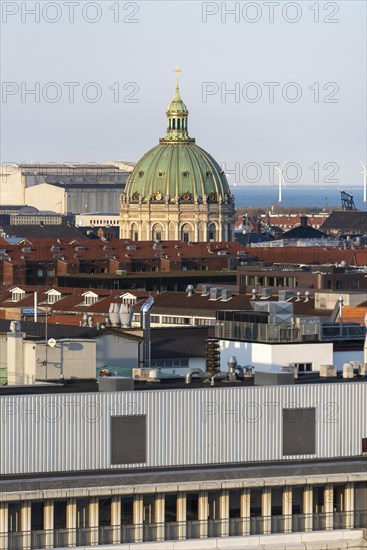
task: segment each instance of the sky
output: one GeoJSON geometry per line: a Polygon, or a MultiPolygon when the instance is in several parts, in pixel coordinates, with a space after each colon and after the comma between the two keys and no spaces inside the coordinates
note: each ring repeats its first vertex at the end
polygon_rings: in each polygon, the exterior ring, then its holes
{"type": "Polygon", "coordinates": [[[287,184],[343,187],[363,185],[361,161],[367,166],[366,127],[366,3],[362,1],[318,2],[259,1],[255,2],[147,1],[121,2],[114,0],[99,1],[21,2],[2,0],[1,5],[1,162],[61,162],[91,163],[122,160],[135,162],[165,134],[165,112],[174,93],[176,65],[180,68],[181,95],[189,109],[189,134],[224,166],[232,184],[266,184],[278,182],[273,163],[284,164],[287,184]]]}

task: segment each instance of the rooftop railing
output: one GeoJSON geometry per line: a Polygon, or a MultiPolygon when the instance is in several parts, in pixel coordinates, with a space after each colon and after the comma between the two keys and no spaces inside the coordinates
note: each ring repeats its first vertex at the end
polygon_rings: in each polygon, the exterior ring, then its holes
{"type": "Polygon", "coordinates": [[[211,519],[204,521],[194,521],[163,523],[156,524],[150,523],[131,525],[95,527],[86,527],[74,529],[60,529],[36,531],[0,533],[0,548],[7,548],[11,550],[29,550],[46,548],[61,548],[130,543],[183,540],[270,534],[311,532],[320,531],[365,528],[367,524],[367,510],[362,511],[338,512],[311,514],[303,514],[267,516],[259,516],[247,518],[211,519]]]}

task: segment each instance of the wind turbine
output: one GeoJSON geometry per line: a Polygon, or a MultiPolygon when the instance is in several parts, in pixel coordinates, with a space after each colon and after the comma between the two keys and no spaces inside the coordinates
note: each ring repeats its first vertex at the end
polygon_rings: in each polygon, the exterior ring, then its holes
{"type": "MultiPolygon", "coordinates": [[[[230,180],[228,179],[232,176],[230,174],[226,172],[226,165],[225,160],[224,162],[222,158],[221,162],[221,166],[222,170],[224,173],[227,179],[230,180]]],[[[237,186],[237,182],[235,181],[233,185],[233,187],[235,187],[237,186]]],[[[230,182],[228,181],[229,186],[230,184],[230,182]]]]}
{"type": "Polygon", "coordinates": [[[278,172],[279,177],[278,192],[278,203],[281,203],[282,201],[282,185],[285,185],[285,182],[283,174],[286,161],[284,161],[282,168],[275,167],[278,172]]]}
{"type": "Polygon", "coordinates": [[[365,166],[361,160],[361,163],[363,170],[361,173],[364,177],[363,198],[363,202],[366,203],[367,201],[367,170],[365,166]]]}

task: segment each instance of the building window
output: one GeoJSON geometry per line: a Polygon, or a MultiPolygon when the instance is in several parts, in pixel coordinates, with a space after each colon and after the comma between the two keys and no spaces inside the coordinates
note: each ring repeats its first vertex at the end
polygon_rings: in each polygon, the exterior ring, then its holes
{"type": "Polygon", "coordinates": [[[316,450],[316,408],[285,408],[283,411],[283,456],[296,455],[315,454],[316,450]]]}
{"type": "Polygon", "coordinates": [[[40,277],[44,277],[44,270],[42,269],[37,269],[37,277],[42,278],[40,277]]]}
{"type": "Polygon", "coordinates": [[[312,372],[312,363],[295,363],[295,366],[298,367],[298,371],[301,372],[312,372]]]}
{"type": "Polygon", "coordinates": [[[119,464],[146,463],[146,415],[125,415],[123,416],[111,416],[111,464],[119,464]]]}
{"type": "Polygon", "coordinates": [[[25,292],[19,289],[17,291],[13,291],[12,294],[12,302],[17,302],[25,298],[25,292]]]}
{"type": "Polygon", "coordinates": [[[367,438],[362,438],[362,453],[367,453],[367,438]]]}
{"type": "Polygon", "coordinates": [[[89,306],[95,304],[98,300],[98,296],[90,295],[88,295],[84,297],[84,304],[85,306],[89,306]]]}

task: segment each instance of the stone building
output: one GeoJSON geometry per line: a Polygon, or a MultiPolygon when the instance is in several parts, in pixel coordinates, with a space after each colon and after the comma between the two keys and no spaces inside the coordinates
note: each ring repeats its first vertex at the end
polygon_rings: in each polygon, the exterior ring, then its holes
{"type": "Polygon", "coordinates": [[[137,164],[128,179],[125,190],[121,198],[120,237],[125,239],[142,240],[181,240],[187,242],[233,241],[234,219],[235,210],[234,200],[229,188],[225,173],[211,155],[195,144],[195,138],[188,137],[188,110],[181,98],[177,79],[175,94],[167,110],[167,127],[166,136],[160,139],[159,144],[144,155],[137,164]]]}

